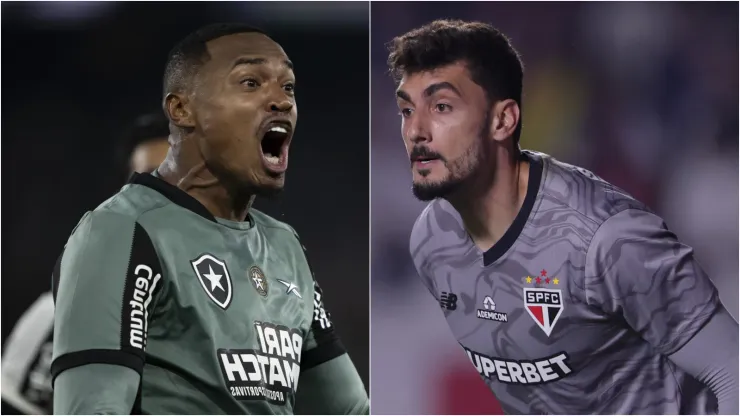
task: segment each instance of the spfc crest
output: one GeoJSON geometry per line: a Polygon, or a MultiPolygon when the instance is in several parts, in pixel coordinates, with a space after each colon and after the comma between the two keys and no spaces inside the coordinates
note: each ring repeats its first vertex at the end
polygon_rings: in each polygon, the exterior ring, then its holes
{"type": "Polygon", "coordinates": [[[549,337],[556,323],[563,311],[564,305],[560,289],[531,288],[523,287],[524,307],[537,324],[545,333],[549,337]]]}
{"type": "Polygon", "coordinates": [[[248,275],[251,282],[257,292],[263,297],[267,296],[268,292],[268,283],[262,270],[258,266],[254,266],[249,269],[248,275]]]}
{"type": "Polygon", "coordinates": [[[225,262],[209,254],[203,254],[196,259],[191,261],[192,266],[203,288],[208,296],[218,305],[223,309],[227,309],[232,299],[232,282],[228,271],[225,262]]]}

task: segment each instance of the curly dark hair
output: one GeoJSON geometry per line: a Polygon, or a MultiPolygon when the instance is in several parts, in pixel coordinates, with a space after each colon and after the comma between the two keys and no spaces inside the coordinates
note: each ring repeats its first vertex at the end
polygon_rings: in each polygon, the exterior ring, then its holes
{"type": "MultiPolygon", "coordinates": [[[[489,103],[504,99],[512,99],[522,107],[523,64],[519,54],[511,44],[510,39],[491,25],[479,22],[467,22],[460,20],[437,20],[392,39],[388,47],[389,51],[388,64],[394,80],[398,83],[403,76],[431,70],[458,62],[464,62],[469,70],[473,82],[482,87],[486,93],[489,103]]],[[[514,143],[518,145],[522,125],[521,118],[513,134],[514,143]]]]}

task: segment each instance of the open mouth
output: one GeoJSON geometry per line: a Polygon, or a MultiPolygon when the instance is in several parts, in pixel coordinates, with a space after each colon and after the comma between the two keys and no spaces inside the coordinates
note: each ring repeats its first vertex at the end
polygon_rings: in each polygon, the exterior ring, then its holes
{"type": "Polygon", "coordinates": [[[269,169],[279,173],[284,171],[287,166],[287,153],[288,143],[292,130],[292,126],[286,122],[276,121],[268,124],[261,141],[261,149],[263,157],[269,169]]]}
{"type": "Polygon", "coordinates": [[[418,168],[425,168],[429,167],[435,162],[441,159],[437,157],[427,156],[418,156],[420,157],[416,157],[412,158],[412,165],[418,168]]]}

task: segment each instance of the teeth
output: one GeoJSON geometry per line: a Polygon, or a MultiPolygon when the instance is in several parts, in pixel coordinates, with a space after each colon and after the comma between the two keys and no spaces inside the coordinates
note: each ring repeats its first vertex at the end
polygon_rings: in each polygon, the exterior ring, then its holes
{"type": "Polygon", "coordinates": [[[278,165],[280,160],[278,156],[265,156],[266,159],[269,163],[277,165],[277,163],[278,165]]]}
{"type": "Polygon", "coordinates": [[[267,131],[272,132],[276,132],[280,133],[287,134],[287,130],[283,127],[278,126],[274,126],[267,131]]]}
{"type": "Polygon", "coordinates": [[[422,160],[421,163],[423,164],[427,164],[433,161],[431,160],[422,160]]]}

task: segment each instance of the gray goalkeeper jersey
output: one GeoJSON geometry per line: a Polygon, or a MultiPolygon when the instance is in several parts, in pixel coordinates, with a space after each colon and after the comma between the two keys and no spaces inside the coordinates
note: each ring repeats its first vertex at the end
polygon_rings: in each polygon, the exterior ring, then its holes
{"type": "Polygon", "coordinates": [[[709,389],[675,366],[667,357],[684,346],[721,305],[715,288],[697,262],[691,248],[679,242],[660,217],[621,190],[581,168],[559,162],[548,155],[526,151],[522,153],[531,163],[528,189],[522,209],[502,239],[484,253],[476,247],[465,230],[459,215],[445,200],[432,201],[419,217],[412,232],[410,250],[417,270],[423,282],[439,302],[451,330],[507,413],[550,414],[704,414],[718,411],[716,399],[709,389]]]}

